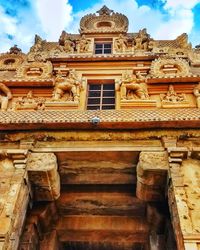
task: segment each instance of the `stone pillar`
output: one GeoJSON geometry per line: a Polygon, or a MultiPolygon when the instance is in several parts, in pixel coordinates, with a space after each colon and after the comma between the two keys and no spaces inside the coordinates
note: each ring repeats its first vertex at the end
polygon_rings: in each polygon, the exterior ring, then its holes
{"type": "MultiPolygon", "coordinates": [[[[176,236],[177,246],[178,250],[200,250],[200,160],[189,158],[188,160],[185,155],[187,149],[182,149],[177,148],[169,151],[169,155],[170,167],[169,174],[170,180],[168,192],[169,200],[169,204],[171,215],[173,225],[176,236]]],[[[192,156],[198,158],[198,154],[196,155],[193,151],[192,156]]]]}
{"type": "Polygon", "coordinates": [[[28,204],[29,200],[29,186],[27,185],[25,168],[26,164],[26,157],[27,151],[21,150],[6,150],[5,152],[1,152],[0,163],[0,250],[13,250],[18,249],[19,241],[25,218],[28,204]]]}

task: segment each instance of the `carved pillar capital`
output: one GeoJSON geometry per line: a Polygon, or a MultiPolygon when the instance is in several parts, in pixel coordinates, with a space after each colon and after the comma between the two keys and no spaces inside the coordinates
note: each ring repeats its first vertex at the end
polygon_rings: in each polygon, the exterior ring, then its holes
{"type": "Polygon", "coordinates": [[[57,199],[60,195],[60,179],[59,175],[57,171],[58,168],[56,155],[52,153],[30,153],[29,157],[28,158],[27,165],[28,177],[33,187],[35,198],[36,200],[41,201],[51,201],[57,199]]]}
{"type": "Polygon", "coordinates": [[[141,152],[140,154],[139,161],[137,167],[137,187],[136,194],[139,199],[147,201],[155,201],[162,200],[164,197],[164,193],[166,184],[167,176],[167,172],[169,167],[168,162],[168,157],[167,152],[163,151],[161,152],[141,152]]]}

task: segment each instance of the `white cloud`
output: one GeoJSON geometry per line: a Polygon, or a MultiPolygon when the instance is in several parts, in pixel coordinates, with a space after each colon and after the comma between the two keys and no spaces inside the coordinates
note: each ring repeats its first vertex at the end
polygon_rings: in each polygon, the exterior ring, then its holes
{"type": "Polygon", "coordinates": [[[63,29],[67,28],[72,20],[72,7],[68,2],[68,0],[36,0],[35,2],[36,8],[40,22],[41,22],[41,26],[46,35],[46,39],[53,41],[57,41],[63,29]]]}
{"type": "Polygon", "coordinates": [[[74,20],[73,25],[70,31],[73,32],[77,32],[79,25],[80,18],[84,15],[91,13],[95,13],[99,9],[105,4],[116,12],[119,12],[124,14],[128,17],[129,21],[129,32],[137,32],[139,29],[146,28],[153,38],[158,39],[174,39],[178,36],[183,33],[191,33],[194,26],[194,15],[192,11],[196,4],[200,3],[200,0],[162,0],[164,4],[165,13],[158,9],[153,9],[146,5],[138,6],[136,0],[129,0],[125,1],[117,0],[103,0],[91,8],[79,12],[74,16],[74,20]]]}
{"type": "Polygon", "coordinates": [[[91,8],[80,11],[77,13],[73,13],[72,7],[67,0],[30,0],[31,5],[29,9],[17,9],[18,14],[17,17],[12,17],[7,14],[0,4],[0,22],[1,26],[0,33],[0,52],[8,51],[9,48],[15,44],[18,44],[26,53],[33,44],[35,34],[39,34],[43,39],[47,39],[49,41],[58,41],[60,35],[63,30],[73,33],[78,33],[80,20],[84,15],[95,12],[105,5],[117,12],[125,14],[129,20],[129,32],[137,32],[139,29],[146,28],[153,38],[158,39],[174,39],[180,34],[185,32],[189,34],[195,46],[197,40],[196,36],[197,34],[194,28],[194,14],[192,9],[200,2],[200,0],[161,0],[164,4],[164,12],[158,9],[153,9],[146,5],[140,6],[138,5],[136,0],[129,0],[125,1],[119,0],[98,0],[91,8]],[[9,39],[8,34],[14,37],[13,41],[9,39]]]}
{"type": "Polygon", "coordinates": [[[199,3],[200,3],[200,0],[163,0],[163,1],[165,4],[164,8],[167,10],[171,11],[173,12],[174,10],[183,9],[190,9],[190,11],[193,7],[199,3]]]}

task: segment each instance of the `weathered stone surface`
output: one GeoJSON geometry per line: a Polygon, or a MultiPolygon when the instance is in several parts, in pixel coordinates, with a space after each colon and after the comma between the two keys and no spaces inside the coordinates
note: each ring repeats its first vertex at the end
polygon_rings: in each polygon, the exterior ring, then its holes
{"type": "Polygon", "coordinates": [[[169,167],[168,163],[168,159],[167,152],[141,152],[140,154],[139,161],[137,167],[137,188],[136,193],[138,198],[142,200],[151,201],[162,200],[164,197],[164,191],[166,183],[167,177],[167,171],[169,167]]]}
{"type": "Polygon", "coordinates": [[[13,250],[18,248],[19,240],[21,233],[26,214],[29,198],[29,191],[27,186],[24,181],[25,175],[25,169],[16,169],[14,164],[12,160],[4,156],[0,161],[0,220],[0,236],[2,243],[2,249],[7,249],[13,250]]]}
{"type": "Polygon", "coordinates": [[[45,200],[50,201],[58,198],[60,194],[60,179],[59,175],[57,171],[57,161],[56,156],[52,153],[31,153],[28,158],[27,164],[27,168],[29,180],[33,185],[35,193],[35,198],[38,200],[45,200]]]}

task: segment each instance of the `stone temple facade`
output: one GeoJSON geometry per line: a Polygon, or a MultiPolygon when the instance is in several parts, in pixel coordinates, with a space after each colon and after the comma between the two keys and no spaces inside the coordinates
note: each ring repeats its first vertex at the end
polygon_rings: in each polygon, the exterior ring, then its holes
{"type": "Polygon", "coordinates": [[[97,13],[84,16],[81,20],[79,34],[69,34],[63,31],[58,42],[49,42],[36,35],[34,44],[26,55],[16,46],[12,47],[9,52],[0,54],[0,226],[0,250],[30,249],[53,250],[63,249],[90,250],[200,250],[200,56],[200,47],[192,48],[185,33],[172,40],[154,40],[144,28],[135,33],[128,33],[128,18],[122,14],[117,13],[104,6],[97,13]]]}

